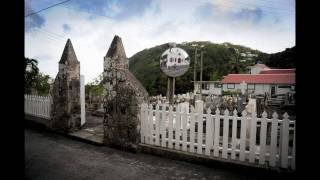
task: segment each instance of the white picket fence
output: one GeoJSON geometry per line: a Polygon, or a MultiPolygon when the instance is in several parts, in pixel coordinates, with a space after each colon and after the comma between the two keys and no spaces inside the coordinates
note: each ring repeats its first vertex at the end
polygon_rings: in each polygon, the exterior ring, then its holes
{"type": "Polygon", "coordinates": [[[47,119],[50,119],[50,112],[51,102],[51,98],[50,96],[46,96],[28,95],[24,95],[24,112],[27,114],[47,119]]]}
{"type": "Polygon", "coordinates": [[[295,170],[295,121],[288,120],[289,114],[285,113],[282,120],[278,119],[278,115],[274,112],[272,119],[268,119],[264,111],[262,118],[258,118],[254,112],[249,118],[244,110],[239,118],[236,111],[233,112],[231,116],[227,109],[222,115],[218,108],[214,115],[208,109],[206,114],[200,113],[195,113],[193,106],[191,112],[181,111],[180,107],[175,107],[164,104],[157,105],[154,110],[152,105],[142,104],[140,113],[141,121],[141,143],[183,151],[221,158],[250,163],[263,165],[265,167],[278,167],[295,170]],[[246,124],[249,119],[251,120],[250,129],[250,138],[246,138],[246,124]],[[260,141],[257,144],[256,140],[260,141]]]}

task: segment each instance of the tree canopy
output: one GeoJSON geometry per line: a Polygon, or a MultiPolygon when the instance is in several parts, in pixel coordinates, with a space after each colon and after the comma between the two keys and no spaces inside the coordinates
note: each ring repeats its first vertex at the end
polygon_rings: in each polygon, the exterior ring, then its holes
{"type": "Polygon", "coordinates": [[[38,66],[38,62],[36,59],[32,59],[28,58],[25,57],[24,71],[25,69],[24,76],[25,80],[24,87],[25,94],[32,94],[43,95],[47,95],[49,94],[50,86],[49,81],[53,79],[48,75],[44,75],[46,74],[40,72],[38,66]]]}

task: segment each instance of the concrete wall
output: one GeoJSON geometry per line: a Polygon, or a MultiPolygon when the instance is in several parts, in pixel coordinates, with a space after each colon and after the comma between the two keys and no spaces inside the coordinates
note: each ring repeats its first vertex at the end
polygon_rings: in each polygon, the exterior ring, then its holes
{"type": "Polygon", "coordinates": [[[271,85],[269,84],[255,84],[255,93],[253,94],[264,94],[265,92],[270,93],[271,85]]]}
{"type": "Polygon", "coordinates": [[[211,94],[217,95],[221,95],[222,93],[222,88],[219,88],[215,87],[215,83],[210,83],[210,87],[209,87],[211,94]]]}

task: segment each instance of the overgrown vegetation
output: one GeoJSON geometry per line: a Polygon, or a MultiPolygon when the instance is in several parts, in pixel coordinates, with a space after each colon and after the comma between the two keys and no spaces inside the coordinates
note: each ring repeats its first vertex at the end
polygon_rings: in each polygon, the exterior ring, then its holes
{"type": "Polygon", "coordinates": [[[102,74],[101,74],[91,82],[85,85],[85,91],[88,96],[89,94],[95,96],[102,96],[104,91],[103,86],[102,80],[103,78],[102,74]]]}
{"type": "Polygon", "coordinates": [[[295,46],[291,48],[288,48],[284,51],[272,54],[271,54],[269,58],[264,61],[266,64],[267,65],[274,68],[295,68],[295,51],[296,47],[295,46]]]}
{"type": "Polygon", "coordinates": [[[26,58],[25,57],[25,62],[24,67],[25,71],[24,76],[25,80],[24,87],[25,94],[30,94],[43,95],[41,96],[47,95],[49,94],[50,86],[49,81],[53,79],[48,75],[46,75],[40,72],[38,66],[38,61],[34,59],[26,58]]]}

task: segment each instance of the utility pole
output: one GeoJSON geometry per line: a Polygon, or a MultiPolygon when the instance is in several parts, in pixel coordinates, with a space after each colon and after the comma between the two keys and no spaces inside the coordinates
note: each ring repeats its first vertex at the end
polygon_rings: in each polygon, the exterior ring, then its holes
{"type": "Polygon", "coordinates": [[[200,70],[200,96],[202,99],[202,79],[203,65],[203,51],[201,51],[201,58],[200,67],[201,65],[200,70]]]}
{"type": "MultiPolygon", "coordinates": [[[[175,93],[175,77],[172,77],[168,76],[167,81],[168,82],[167,87],[167,99],[169,100],[169,104],[173,104],[173,97],[175,93]]],[[[171,43],[170,45],[169,43],[170,48],[176,47],[176,44],[175,43],[171,43]]]]}
{"type": "Polygon", "coordinates": [[[196,88],[197,90],[196,85],[197,85],[196,82],[196,73],[197,59],[196,61],[197,53],[197,47],[195,48],[195,52],[194,67],[194,94],[196,94],[196,88]]]}

